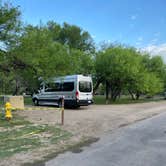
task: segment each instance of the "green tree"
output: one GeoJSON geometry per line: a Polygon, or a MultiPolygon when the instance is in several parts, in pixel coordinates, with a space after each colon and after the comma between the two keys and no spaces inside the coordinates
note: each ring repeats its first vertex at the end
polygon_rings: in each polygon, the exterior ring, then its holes
{"type": "Polygon", "coordinates": [[[3,93],[10,93],[11,91],[11,85],[13,85],[12,78],[13,78],[13,74],[12,69],[10,65],[9,54],[8,52],[12,46],[12,45],[16,44],[17,38],[18,33],[20,29],[20,18],[19,20],[20,12],[18,8],[18,7],[11,6],[13,5],[9,3],[3,3],[1,0],[0,2],[0,74],[1,72],[0,84],[1,88],[0,92],[3,93]]]}
{"type": "MultiPolygon", "coordinates": [[[[1,43],[9,45],[10,44],[13,42],[15,42],[15,37],[20,28],[20,22],[19,15],[20,17],[20,12],[18,8],[19,7],[15,7],[8,3],[2,3],[2,1],[0,1],[0,41],[1,43]]],[[[5,48],[0,48],[3,49],[5,48]]]]}
{"type": "Polygon", "coordinates": [[[119,46],[113,46],[115,47],[107,48],[97,54],[96,59],[95,65],[96,71],[96,76],[99,81],[98,83],[103,82],[105,82],[106,86],[106,100],[108,100],[109,94],[110,92],[111,94],[111,100],[115,101],[117,97],[122,91],[123,90],[128,90],[131,95],[133,99],[139,99],[140,94],[151,94],[151,95],[162,91],[163,83],[162,84],[162,79],[159,78],[157,74],[156,75],[157,70],[153,71],[153,72],[147,69],[147,66],[143,63],[145,59],[144,58],[141,53],[137,52],[134,48],[130,48],[119,46]]]}
{"type": "MultiPolygon", "coordinates": [[[[38,26],[34,27],[30,25],[26,26],[22,35],[20,38],[19,43],[11,52],[12,56],[9,56],[11,64],[14,70],[16,75],[15,80],[20,80],[16,82],[17,87],[27,87],[33,91],[35,90],[38,85],[38,80],[41,76],[43,79],[47,79],[51,77],[59,76],[69,74],[86,74],[90,72],[93,68],[93,62],[91,56],[87,53],[83,51],[77,49],[71,48],[67,45],[63,45],[53,39],[52,35],[50,35],[50,31],[44,26],[38,26]],[[19,77],[24,79],[17,79],[19,77]]],[[[17,89],[17,93],[19,93],[19,88],[14,88],[17,89]]]]}
{"type": "Polygon", "coordinates": [[[95,49],[94,42],[92,38],[88,32],[75,25],[71,25],[67,23],[63,23],[63,25],[62,26],[53,21],[48,21],[46,25],[42,26],[42,28],[48,30],[50,34],[50,36],[53,40],[54,42],[58,42],[62,44],[62,45],[66,45],[69,46],[70,49],[75,49],[83,51],[89,53],[94,53],[95,49]]]}

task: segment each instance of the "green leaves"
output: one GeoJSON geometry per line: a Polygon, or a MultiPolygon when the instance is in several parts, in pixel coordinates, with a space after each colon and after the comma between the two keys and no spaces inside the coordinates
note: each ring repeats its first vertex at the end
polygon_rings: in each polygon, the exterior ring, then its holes
{"type": "Polygon", "coordinates": [[[103,78],[103,80],[107,82],[107,87],[109,84],[109,88],[106,90],[110,89],[112,99],[115,100],[117,96],[121,93],[122,90],[128,90],[132,96],[140,96],[140,94],[148,94],[153,95],[162,91],[163,89],[163,81],[162,73],[165,73],[164,68],[165,70],[165,66],[161,58],[161,57],[156,56],[156,57],[149,58],[151,57],[146,55],[145,56],[138,52],[134,49],[132,48],[128,48],[120,46],[113,46],[115,47],[107,48],[101,52],[100,51],[96,57],[95,65],[96,71],[96,75],[99,81],[99,79],[103,78]]]}
{"type": "MultiPolygon", "coordinates": [[[[71,48],[67,45],[63,45],[55,40],[50,34],[50,30],[45,27],[35,27],[28,25],[24,30],[22,34],[19,39],[19,44],[15,46],[15,48],[10,50],[8,53],[9,56],[7,58],[9,62],[10,66],[10,74],[14,70],[13,75],[15,81],[16,77],[24,78],[19,80],[19,87],[25,87],[25,89],[31,89],[31,91],[35,91],[33,90],[38,88],[37,87],[39,83],[38,79],[41,77],[44,79],[47,79],[52,77],[65,75],[68,74],[90,74],[93,69],[93,63],[91,54],[90,54],[79,49],[71,48]]],[[[56,27],[49,23],[49,27],[55,28],[56,27]]]]}
{"type": "Polygon", "coordinates": [[[1,43],[10,44],[13,42],[15,42],[16,33],[19,31],[20,24],[19,15],[20,17],[20,12],[18,8],[19,7],[14,7],[10,4],[8,3],[4,3],[4,5],[1,1],[0,4],[0,41],[1,43]]]}

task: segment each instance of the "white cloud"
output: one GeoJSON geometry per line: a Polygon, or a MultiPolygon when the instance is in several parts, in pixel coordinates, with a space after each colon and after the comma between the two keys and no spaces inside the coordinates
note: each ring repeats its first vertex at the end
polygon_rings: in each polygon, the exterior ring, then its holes
{"type": "Polygon", "coordinates": [[[136,46],[139,47],[141,46],[143,39],[143,37],[141,36],[137,38],[136,42],[136,46]]]}
{"type": "Polygon", "coordinates": [[[140,46],[142,43],[138,41],[137,43],[136,41],[136,46],[140,46]]]}
{"type": "Polygon", "coordinates": [[[94,35],[92,35],[92,38],[95,39],[97,37],[94,35]]]}
{"type": "Polygon", "coordinates": [[[158,41],[158,38],[155,38],[151,40],[151,43],[154,44],[158,41]]]}
{"type": "Polygon", "coordinates": [[[135,20],[136,20],[138,15],[136,14],[134,14],[130,16],[130,19],[134,21],[135,20]]]}
{"type": "Polygon", "coordinates": [[[139,41],[143,41],[143,37],[142,36],[138,37],[137,41],[138,40],[139,41]]]}
{"type": "Polygon", "coordinates": [[[157,55],[158,55],[162,56],[165,62],[166,62],[166,43],[162,43],[164,44],[157,45],[153,44],[149,45],[141,50],[144,52],[147,52],[151,54],[152,56],[157,55]]]}
{"type": "Polygon", "coordinates": [[[107,42],[105,43],[111,43],[111,40],[109,39],[105,41],[107,42]]]}

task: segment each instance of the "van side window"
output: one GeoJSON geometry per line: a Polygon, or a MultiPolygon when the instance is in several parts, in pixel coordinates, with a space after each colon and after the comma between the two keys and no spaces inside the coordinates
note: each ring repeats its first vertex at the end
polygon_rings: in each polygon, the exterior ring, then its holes
{"type": "Polygon", "coordinates": [[[63,85],[63,91],[73,91],[74,89],[74,82],[64,82],[63,85]]]}
{"type": "Polygon", "coordinates": [[[49,83],[48,85],[47,83],[47,87],[45,91],[46,92],[52,92],[61,91],[61,84],[59,83],[49,83]]]}

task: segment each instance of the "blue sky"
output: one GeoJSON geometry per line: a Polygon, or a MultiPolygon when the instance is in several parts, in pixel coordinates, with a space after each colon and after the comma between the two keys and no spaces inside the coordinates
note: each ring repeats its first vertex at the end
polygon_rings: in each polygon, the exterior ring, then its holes
{"type": "Polygon", "coordinates": [[[75,24],[81,27],[89,32],[94,39],[96,43],[104,41],[109,42],[117,42],[133,46],[139,48],[144,48],[152,49],[151,46],[158,48],[162,46],[166,47],[166,0],[10,0],[15,5],[19,5],[22,12],[22,20],[26,23],[34,24],[34,25],[38,24],[40,20],[44,23],[49,20],[53,20],[58,23],[62,24],[63,22],[67,22],[71,24],[75,24]]]}

